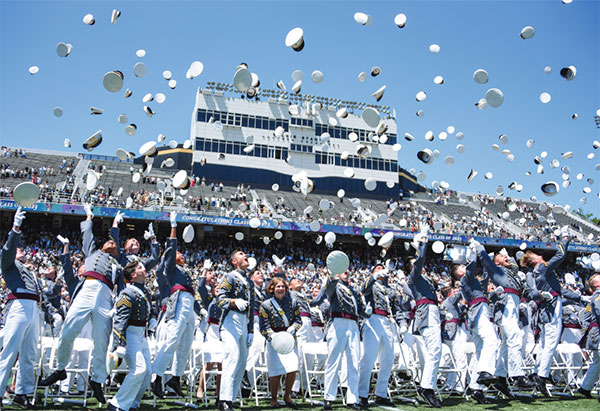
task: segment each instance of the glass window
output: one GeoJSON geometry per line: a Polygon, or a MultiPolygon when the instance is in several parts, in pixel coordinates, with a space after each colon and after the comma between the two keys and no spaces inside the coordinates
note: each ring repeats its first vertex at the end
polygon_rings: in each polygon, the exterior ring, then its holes
{"type": "Polygon", "coordinates": [[[274,119],[270,119],[269,121],[268,119],[268,129],[271,130],[275,130],[276,126],[275,124],[275,120],[274,119]]]}
{"type": "Polygon", "coordinates": [[[373,159],[369,158],[367,159],[366,160],[366,168],[369,169],[373,169],[373,159]]]}
{"type": "MultiPolygon", "coordinates": [[[[213,119],[216,123],[216,121],[220,121],[221,117],[219,113],[220,112],[215,112],[214,110],[211,114],[211,117],[213,117],[213,119]]],[[[210,120],[210,117],[209,118],[210,120]]]]}
{"type": "Polygon", "coordinates": [[[234,142],[233,145],[233,154],[239,155],[241,151],[241,144],[237,142],[234,142]]]}
{"type": "Polygon", "coordinates": [[[241,124],[241,115],[240,113],[236,113],[235,116],[235,126],[240,126],[241,124]]]}
{"type": "Polygon", "coordinates": [[[241,126],[244,127],[248,127],[248,117],[247,115],[243,115],[241,119],[241,126]]]}
{"type": "Polygon", "coordinates": [[[248,127],[251,128],[255,128],[255,117],[253,116],[249,116],[248,121],[248,127]]]}
{"type": "Polygon", "coordinates": [[[341,160],[340,155],[336,154],[335,155],[335,164],[336,166],[340,166],[341,164],[341,160]]]}
{"type": "Polygon", "coordinates": [[[197,116],[197,121],[202,122],[206,121],[205,120],[206,114],[205,110],[201,109],[198,109],[197,116]]]}
{"type": "Polygon", "coordinates": [[[268,156],[268,151],[267,146],[263,146],[262,145],[261,150],[260,156],[264,158],[267,158],[268,156]]]}
{"type": "Polygon", "coordinates": [[[364,168],[362,169],[366,168],[366,160],[361,158],[360,161],[359,169],[360,168],[364,168]]]}
{"type": "Polygon", "coordinates": [[[224,141],[219,141],[219,153],[224,153],[226,149],[226,145],[224,141]]]}
{"type": "Polygon", "coordinates": [[[281,148],[275,148],[275,159],[281,159],[281,156],[282,152],[281,148]]]}
{"type": "Polygon", "coordinates": [[[226,153],[228,154],[232,154],[233,148],[233,143],[231,142],[227,142],[226,145],[226,153]]]}
{"type": "Polygon", "coordinates": [[[320,153],[316,153],[315,156],[315,163],[318,164],[320,163],[321,159],[321,155],[320,153]]]}

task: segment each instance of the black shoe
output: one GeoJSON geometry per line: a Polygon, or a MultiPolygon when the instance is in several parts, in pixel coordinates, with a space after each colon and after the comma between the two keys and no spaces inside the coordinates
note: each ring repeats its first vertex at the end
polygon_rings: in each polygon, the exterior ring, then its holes
{"type": "Polygon", "coordinates": [[[234,411],[231,401],[221,401],[219,404],[219,405],[218,409],[222,411],[234,411]]]}
{"type": "Polygon", "coordinates": [[[324,400],[323,405],[323,409],[326,410],[332,410],[332,402],[328,400],[324,400]]]}
{"type": "Polygon", "coordinates": [[[487,372],[484,371],[479,373],[479,375],[477,379],[477,384],[483,385],[487,387],[492,385],[497,382],[497,378],[491,374],[487,372]]]}
{"type": "Polygon", "coordinates": [[[172,389],[179,396],[185,398],[185,395],[182,390],[180,382],[180,377],[173,376],[169,381],[167,381],[166,385],[172,389]]]}
{"type": "Polygon", "coordinates": [[[407,381],[411,380],[411,378],[407,372],[403,370],[399,370],[397,374],[400,379],[407,381]]]}
{"type": "Polygon", "coordinates": [[[495,388],[506,397],[509,399],[514,399],[514,396],[509,388],[505,377],[498,377],[498,381],[492,386],[495,388]]]}
{"type": "Polygon", "coordinates": [[[346,407],[346,408],[354,410],[363,410],[363,409],[359,404],[355,403],[351,404],[347,404],[346,407]]]}
{"type": "Polygon", "coordinates": [[[40,381],[38,385],[41,387],[44,387],[49,386],[59,381],[63,380],[67,378],[67,374],[65,370],[56,370],[50,375],[46,378],[40,381]]]}
{"type": "Polygon", "coordinates": [[[386,397],[385,398],[383,397],[376,396],[375,403],[379,405],[387,406],[391,406],[391,407],[395,406],[395,403],[390,399],[386,397]]]}
{"type": "Polygon", "coordinates": [[[425,400],[428,404],[435,408],[441,408],[441,405],[437,399],[435,395],[435,393],[433,389],[423,389],[422,387],[418,387],[418,392],[425,400]]]}
{"type": "Polygon", "coordinates": [[[287,402],[286,400],[285,405],[287,407],[293,409],[297,409],[298,407],[297,403],[293,401],[287,402]]]}
{"type": "Polygon", "coordinates": [[[578,391],[581,394],[586,398],[591,399],[593,398],[591,391],[583,389],[584,388],[579,388],[578,391]]]}
{"type": "Polygon", "coordinates": [[[106,402],[105,396],[104,396],[101,384],[90,379],[89,382],[90,388],[91,386],[93,396],[97,399],[99,403],[105,404],[106,402]]]}
{"type": "Polygon", "coordinates": [[[551,395],[550,394],[546,386],[546,383],[547,379],[539,376],[537,374],[533,374],[531,379],[534,383],[537,390],[545,397],[549,397],[551,395]]]}
{"type": "Polygon", "coordinates": [[[155,396],[161,399],[164,399],[164,396],[162,384],[162,377],[156,376],[155,380],[151,383],[151,389],[155,396]]]}
{"type": "Polygon", "coordinates": [[[292,391],[291,394],[291,398],[293,399],[297,399],[301,398],[301,393],[296,391],[292,391]]]}
{"type": "Polygon", "coordinates": [[[537,385],[526,377],[524,376],[519,376],[513,379],[513,385],[518,388],[525,389],[531,389],[535,387],[537,385]]]}
{"type": "Polygon", "coordinates": [[[17,394],[13,399],[13,403],[23,409],[37,409],[37,407],[30,402],[28,397],[25,395],[21,395],[17,394]]]}
{"type": "Polygon", "coordinates": [[[471,397],[479,404],[488,404],[491,402],[489,401],[488,401],[485,395],[482,390],[473,390],[471,394],[471,397]]]}
{"type": "MultiPolygon", "coordinates": [[[[108,403],[107,406],[107,411],[123,411],[123,410],[117,407],[110,403],[108,403]]],[[[129,409],[132,410],[134,409],[129,409]]]]}

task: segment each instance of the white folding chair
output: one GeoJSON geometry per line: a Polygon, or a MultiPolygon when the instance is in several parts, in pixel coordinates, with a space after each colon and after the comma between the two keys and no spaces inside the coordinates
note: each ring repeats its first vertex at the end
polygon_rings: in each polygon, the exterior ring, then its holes
{"type": "MultiPolygon", "coordinates": [[[[73,345],[73,353],[80,353],[87,352],[87,361],[83,364],[78,365],[70,364],[64,369],[68,374],[73,373],[83,380],[85,387],[82,400],[80,401],[74,399],[82,396],[76,395],[71,395],[67,393],[61,393],[59,388],[57,394],[52,394],[51,391],[52,387],[45,387],[44,392],[44,407],[46,406],[49,398],[61,403],[72,403],[79,404],[85,407],[87,402],[89,386],[88,379],[91,370],[92,352],[94,345],[93,339],[83,338],[76,338],[73,345]]],[[[56,370],[56,365],[58,346],[56,343],[52,348],[50,358],[49,367],[51,371],[56,370]]]]}

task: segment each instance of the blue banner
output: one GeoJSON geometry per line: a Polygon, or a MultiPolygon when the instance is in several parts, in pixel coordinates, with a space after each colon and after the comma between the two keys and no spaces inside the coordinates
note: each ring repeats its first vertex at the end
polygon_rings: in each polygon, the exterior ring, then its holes
{"type": "MultiPolygon", "coordinates": [[[[227,226],[240,228],[249,227],[249,218],[235,218],[178,212],[177,218],[178,222],[194,224],[227,226]]],[[[96,216],[111,218],[116,215],[117,210],[124,211],[127,218],[151,221],[169,221],[170,212],[147,210],[125,209],[109,207],[93,207],[93,211],[96,216]]],[[[336,234],[361,236],[368,232],[377,237],[388,231],[394,231],[394,238],[411,240],[415,233],[410,231],[371,229],[354,226],[346,226],[323,224],[318,232],[325,233],[330,231],[336,234]]],[[[556,249],[556,242],[526,241],[515,239],[506,239],[483,237],[476,236],[475,239],[485,245],[503,247],[520,247],[524,242],[527,249],[556,249]]],[[[24,209],[29,212],[40,212],[54,214],[71,215],[75,214],[85,216],[85,212],[82,205],[78,205],[47,203],[38,203],[24,209]]],[[[270,220],[262,219],[259,228],[264,229],[291,231],[302,231],[311,232],[309,223],[285,221],[277,222],[270,220]]],[[[462,235],[429,233],[430,241],[441,241],[445,243],[467,244],[471,237],[462,235]]],[[[570,244],[567,251],[586,254],[600,252],[600,247],[596,245],[570,244]]],[[[0,200],[0,209],[7,210],[16,210],[19,206],[12,200],[0,200]]]]}

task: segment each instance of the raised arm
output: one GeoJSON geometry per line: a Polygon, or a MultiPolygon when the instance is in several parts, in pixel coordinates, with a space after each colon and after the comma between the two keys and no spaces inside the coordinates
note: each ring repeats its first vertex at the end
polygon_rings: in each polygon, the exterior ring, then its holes
{"type": "Polygon", "coordinates": [[[94,216],[90,204],[84,204],[84,209],[87,215],[86,220],[82,221],[80,225],[82,236],[82,251],[85,258],[89,257],[95,250],[95,239],[93,235],[92,228],[92,220],[94,216]]]}
{"type": "Polygon", "coordinates": [[[563,236],[562,243],[557,244],[557,251],[553,257],[548,261],[547,266],[547,272],[552,272],[556,276],[555,271],[566,258],[567,254],[567,250],[569,243],[568,233],[566,230],[562,230],[564,234],[566,231],[566,235],[563,236]]]}
{"type": "Polygon", "coordinates": [[[25,218],[25,212],[19,207],[14,215],[13,227],[9,234],[8,239],[2,249],[2,252],[0,256],[0,265],[3,275],[6,275],[14,264],[17,249],[20,245],[21,241],[21,226],[22,222],[25,218]]]}

